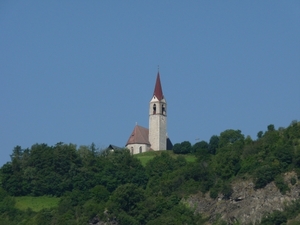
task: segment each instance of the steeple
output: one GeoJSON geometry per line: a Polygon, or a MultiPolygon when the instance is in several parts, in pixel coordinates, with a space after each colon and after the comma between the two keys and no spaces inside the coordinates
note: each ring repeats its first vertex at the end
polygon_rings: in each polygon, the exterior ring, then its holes
{"type": "Polygon", "coordinates": [[[158,71],[154,90],[154,93],[151,100],[149,104],[149,136],[150,148],[155,151],[160,150],[166,150],[167,148],[167,142],[166,144],[167,137],[166,132],[167,134],[167,103],[162,91],[160,76],[159,72],[158,71]]]}
{"type": "Polygon", "coordinates": [[[159,72],[158,71],[157,75],[155,87],[154,92],[154,94],[153,94],[159,101],[163,99],[164,98],[161,85],[160,76],[159,72]]]}

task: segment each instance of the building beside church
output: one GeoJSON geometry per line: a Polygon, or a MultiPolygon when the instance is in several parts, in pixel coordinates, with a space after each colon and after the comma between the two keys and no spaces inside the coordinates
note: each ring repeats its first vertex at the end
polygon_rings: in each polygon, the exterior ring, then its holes
{"type": "Polygon", "coordinates": [[[167,136],[167,103],[163,93],[160,79],[160,75],[158,71],[153,95],[151,100],[149,104],[149,129],[138,125],[135,126],[127,142],[125,147],[129,149],[132,154],[136,154],[148,151],[171,150],[173,146],[170,140],[167,136]]]}

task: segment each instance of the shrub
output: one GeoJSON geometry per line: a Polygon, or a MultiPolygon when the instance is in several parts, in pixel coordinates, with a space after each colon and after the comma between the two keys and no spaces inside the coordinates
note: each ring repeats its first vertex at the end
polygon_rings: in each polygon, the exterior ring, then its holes
{"type": "Polygon", "coordinates": [[[108,199],[110,194],[108,190],[102,185],[98,185],[96,186],[90,190],[91,195],[95,200],[96,202],[100,203],[101,201],[106,202],[108,199]]]}
{"type": "Polygon", "coordinates": [[[210,197],[214,199],[216,199],[218,196],[218,190],[216,188],[212,188],[210,191],[210,197]]]}
{"type": "Polygon", "coordinates": [[[225,183],[222,188],[222,194],[223,194],[225,199],[229,199],[233,192],[233,190],[230,184],[226,183],[225,183]]]}
{"type": "Polygon", "coordinates": [[[296,168],[295,171],[297,174],[297,178],[300,179],[300,168],[296,168]]]}
{"type": "Polygon", "coordinates": [[[275,169],[268,165],[266,165],[259,168],[258,169],[255,174],[255,188],[262,188],[266,186],[269,183],[275,179],[276,173],[275,169]]]}
{"type": "Polygon", "coordinates": [[[295,185],[296,183],[296,178],[294,177],[292,177],[290,181],[292,185],[295,185]]]}
{"type": "Polygon", "coordinates": [[[184,141],[179,144],[180,143],[178,143],[173,146],[173,152],[177,154],[187,154],[191,152],[192,151],[192,147],[190,142],[188,141],[184,141]]]}
{"type": "Polygon", "coordinates": [[[283,177],[281,175],[277,175],[279,176],[276,176],[275,181],[275,183],[277,187],[283,195],[284,193],[285,195],[286,191],[289,191],[290,190],[288,186],[284,181],[283,177]]]}
{"type": "Polygon", "coordinates": [[[287,218],[285,214],[282,212],[278,211],[274,211],[273,213],[266,217],[262,219],[261,224],[266,225],[279,225],[283,224],[287,222],[287,218]]]}

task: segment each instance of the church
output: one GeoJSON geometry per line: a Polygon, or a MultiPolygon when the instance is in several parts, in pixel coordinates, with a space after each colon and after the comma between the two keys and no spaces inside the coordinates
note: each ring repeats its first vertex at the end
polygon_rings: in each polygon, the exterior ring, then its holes
{"type": "Polygon", "coordinates": [[[170,140],[167,135],[167,103],[165,98],[163,94],[162,87],[160,79],[160,74],[158,72],[154,89],[153,95],[149,104],[149,129],[138,125],[135,126],[125,146],[126,148],[130,150],[131,154],[136,154],[149,151],[170,150],[174,147],[173,146],[170,140]]]}

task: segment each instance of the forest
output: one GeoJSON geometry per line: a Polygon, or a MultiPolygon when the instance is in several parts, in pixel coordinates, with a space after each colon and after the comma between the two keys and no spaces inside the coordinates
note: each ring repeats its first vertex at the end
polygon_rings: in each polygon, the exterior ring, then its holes
{"type": "MultiPolygon", "coordinates": [[[[107,150],[100,151],[93,143],[89,146],[77,146],[73,144],[58,143],[52,147],[45,144],[35,144],[24,150],[20,145],[13,148],[10,161],[3,165],[0,170],[0,224],[23,225],[43,224],[48,225],[67,225],[96,224],[101,221],[111,224],[145,224],[152,225],[163,224],[167,225],[196,224],[206,224],[209,219],[208,215],[198,214],[181,200],[195,193],[209,193],[210,198],[217,198],[220,192],[225,199],[229,199],[232,193],[232,181],[236,179],[252,179],[257,190],[274,181],[281,193],[289,192],[289,188],[282,175],[289,171],[294,171],[300,179],[300,123],[294,120],[288,127],[275,129],[273,124],[267,126],[266,131],[259,131],[255,140],[245,135],[239,130],[228,129],[217,135],[213,135],[208,142],[202,140],[192,145],[188,140],[175,144],[172,151],[161,151],[143,165],[137,155],[131,155],[127,149],[112,152],[107,150]],[[16,207],[16,199],[21,196],[41,197],[46,196],[58,199],[57,205],[37,211],[30,209],[20,209],[16,207]],[[196,159],[189,162],[185,156],[192,156],[196,159]]],[[[300,202],[296,201],[284,210],[272,213],[262,219],[261,224],[285,224],[289,221],[293,221],[300,213],[300,202]]],[[[221,220],[217,220],[213,224],[227,224],[221,220]]],[[[294,185],[297,178],[292,178],[290,182],[294,185]]]]}

